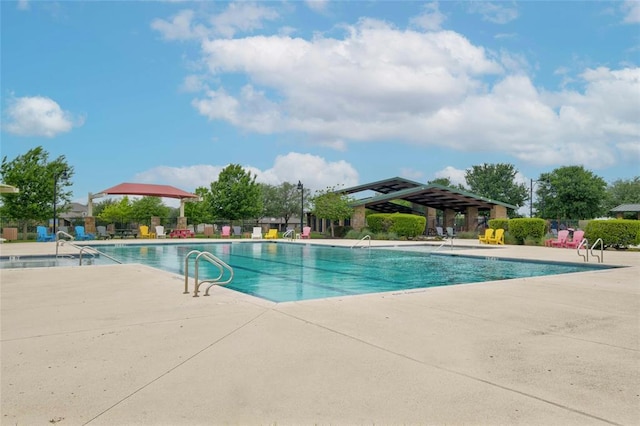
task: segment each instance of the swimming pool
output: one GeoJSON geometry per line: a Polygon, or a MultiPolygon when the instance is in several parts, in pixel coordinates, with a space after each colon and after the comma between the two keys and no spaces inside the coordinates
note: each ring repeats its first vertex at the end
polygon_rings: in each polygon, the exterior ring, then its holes
{"type": "MultiPolygon", "coordinates": [[[[606,268],[600,265],[531,262],[500,259],[493,257],[477,257],[448,254],[378,248],[374,249],[354,249],[306,244],[296,244],[277,242],[258,242],[250,243],[166,244],[142,245],[100,245],[101,251],[126,263],[139,263],[184,275],[184,258],[192,250],[208,251],[218,257],[234,269],[234,280],[225,287],[275,302],[283,302],[381,292],[400,291],[429,287],[578,272],[606,268]]],[[[206,262],[200,262],[199,279],[216,277],[219,270],[206,262]]],[[[195,269],[190,266],[189,272],[192,277],[195,269]]]]}

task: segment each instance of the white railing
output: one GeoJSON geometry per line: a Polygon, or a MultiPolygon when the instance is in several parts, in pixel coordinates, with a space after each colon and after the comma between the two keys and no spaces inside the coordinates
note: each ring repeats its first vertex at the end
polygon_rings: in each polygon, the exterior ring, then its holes
{"type": "Polygon", "coordinates": [[[372,247],[371,246],[371,236],[367,234],[358,241],[353,245],[351,247],[352,249],[359,245],[361,243],[366,240],[368,240],[368,248],[372,247]]]}
{"type": "MultiPolygon", "coordinates": [[[[58,246],[67,245],[71,246],[79,250],[79,265],[82,266],[83,254],[85,253],[90,254],[93,259],[96,255],[107,258],[117,263],[122,264],[121,261],[107,254],[100,251],[94,247],[90,246],[80,246],[73,243],[69,241],[60,239],[56,241],[56,257],[58,257],[58,246]]],[[[63,232],[62,230],[58,232],[63,232]]]]}
{"type": "Polygon", "coordinates": [[[288,238],[292,240],[295,238],[295,230],[293,229],[289,229],[283,234],[282,238],[288,238]]]}
{"type": "Polygon", "coordinates": [[[582,257],[585,262],[589,262],[589,244],[587,239],[583,237],[583,239],[579,244],[577,248],[577,254],[582,257]],[[585,249],[585,253],[583,255],[581,252],[582,247],[583,248],[585,249]]]}
{"type": "Polygon", "coordinates": [[[602,238],[598,238],[594,243],[589,250],[590,250],[592,256],[598,258],[598,263],[602,263],[604,259],[604,246],[602,238]],[[593,250],[599,243],[600,247],[600,255],[595,254],[594,255],[593,250]]]}
{"type": "Polygon", "coordinates": [[[233,268],[220,259],[209,252],[196,250],[191,250],[185,257],[185,286],[183,294],[189,294],[188,287],[188,262],[190,257],[194,255],[196,256],[195,261],[194,293],[193,297],[200,297],[198,296],[200,286],[204,283],[210,283],[205,292],[204,296],[209,296],[209,289],[215,285],[224,285],[229,283],[233,280],[234,274],[233,268]],[[217,267],[219,271],[219,275],[215,278],[199,281],[199,265],[200,257],[208,261],[208,262],[217,267]],[[225,280],[221,281],[226,271],[229,273],[229,277],[225,280]]]}

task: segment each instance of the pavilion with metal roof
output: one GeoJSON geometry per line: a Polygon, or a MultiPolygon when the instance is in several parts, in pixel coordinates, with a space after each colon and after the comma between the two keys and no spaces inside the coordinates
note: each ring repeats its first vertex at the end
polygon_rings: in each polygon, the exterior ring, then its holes
{"type": "Polygon", "coordinates": [[[466,229],[470,231],[475,225],[479,212],[489,212],[490,218],[507,218],[507,209],[517,209],[517,206],[480,196],[472,193],[438,184],[423,184],[399,177],[395,177],[339,190],[340,193],[354,194],[366,191],[375,192],[373,196],[355,200],[351,205],[355,210],[350,225],[355,229],[360,229],[365,226],[365,209],[383,213],[405,213],[423,215],[427,216],[427,228],[435,228],[436,210],[444,211],[444,226],[453,226],[455,215],[460,213],[465,215],[466,229]]]}

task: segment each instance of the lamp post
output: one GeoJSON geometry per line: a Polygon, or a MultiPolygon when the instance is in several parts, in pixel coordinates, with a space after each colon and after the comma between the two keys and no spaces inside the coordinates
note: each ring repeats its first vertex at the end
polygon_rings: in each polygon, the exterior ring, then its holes
{"type": "Polygon", "coordinates": [[[301,234],[303,230],[303,225],[304,205],[304,191],[303,193],[304,188],[303,184],[299,181],[298,180],[297,189],[300,191],[301,195],[301,204],[300,225],[300,230],[301,234]]]}
{"type": "MultiPolygon", "coordinates": [[[[550,182],[546,179],[538,180],[530,179],[530,217],[534,216],[533,215],[533,193],[534,183],[546,182],[546,183],[550,182]]],[[[543,206],[543,211],[544,209],[544,204],[543,206]]]]}
{"type": "Polygon", "coordinates": [[[65,179],[68,177],[67,171],[65,170],[64,170],[60,172],[55,174],[54,173],[53,202],[53,234],[55,237],[56,233],[56,215],[57,195],[57,183],[59,178],[61,177],[65,179]]]}

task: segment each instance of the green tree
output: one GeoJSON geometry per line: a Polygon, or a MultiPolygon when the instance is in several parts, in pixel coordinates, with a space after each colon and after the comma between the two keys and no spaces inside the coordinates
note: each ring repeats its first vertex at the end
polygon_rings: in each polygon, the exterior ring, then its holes
{"type": "Polygon", "coordinates": [[[540,217],[548,219],[590,219],[600,216],[606,208],[604,204],[606,197],[606,182],[600,177],[580,166],[564,166],[556,169],[549,173],[540,175],[536,192],[537,200],[534,204],[540,217]]]}
{"type": "Polygon", "coordinates": [[[303,197],[297,187],[297,185],[285,182],[278,186],[261,184],[263,204],[263,217],[270,217],[283,218],[285,221],[285,227],[287,227],[291,217],[299,214],[309,205],[310,191],[306,188],[303,189],[303,197]]]}
{"type": "Polygon", "coordinates": [[[312,212],[317,217],[321,219],[328,219],[330,223],[331,236],[334,237],[334,222],[351,217],[354,210],[350,205],[352,201],[346,194],[338,192],[337,193],[335,188],[330,187],[325,190],[320,191],[312,198],[313,208],[312,212]]]}
{"type": "MultiPolygon", "coordinates": [[[[478,166],[474,166],[466,172],[465,177],[470,192],[495,200],[521,207],[529,197],[527,188],[524,183],[519,184],[514,181],[517,173],[513,165],[501,163],[495,164],[489,164],[485,163],[478,166]]],[[[517,216],[517,211],[509,209],[508,213],[509,217],[517,216]]]]}
{"type": "MultiPolygon", "coordinates": [[[[27,226],[35,222],[46,222],[53,217],[54,185],[55,191],[56,206],[64,206],[69,203],[73,193],[67,189],[70,185],[74,172],[73,168],[67,162],[65,156],[60,156],[53,161],[49,161],[49,154],[41,147],[37,147],[10,161],[4,156],[0,168],[1,180],[5,183],[19,188],[20,192],[16,194],[4,194],[0,213],[4,218],[17,221],[23,230],[22,235],[26,240],[27,226]]],[[[66,207],[58,207],[57,213],[64,212],[66,207]]]]}
{"type": "Polygon", "coordinates": [[[210,191],[211,195],[210,199],[211,211],[215,217],[228,219],[233,223],[234,220],[256,218],[262,213],[262,204],[261,191],[259,185],[255,182],[256,176],[245,170],[239,165],[235,164],[231,164],[221,171],[217,181],[212,183],[210,191]]]}
{"type": "Polygon", "coordinates": [[[132,220],[132,216],[131,212],[132,208],[132,204],[127,196],[124,196],[120,201],[108,204],[97,217],[101,220],[108,223],[117,223],[121,227],[132,220]]]}
{"type": "MultiPolygon", "coordinates": [[[[624,204],[640,204],[640,177],[637,176],[631,179],[618,179],[608,186],[606,191],[607,195],[604,205],[604,213],[608,212],[615,207],[624,204]]],[[[637,218],[637,213],[625,213],[625,219],[633,219],[637,218]]]]}
{"type": "Polygon", "coordinates": [[[446,177],[447,178],[437,178],[427,182],[429,184],[436,184],[444,186],[451,188],[462,190],[466,190],[463,184],[454,185],[451,181],[450,178],[446,177]]]}
{"type": "Polygon", "coordinates": [[[164,205],[160,197],[146,196],[132,202],[131,207],[131,217],[136,222],[145,224],[149,223],[152,216],[157,216],[161,218],[167,218],[170,208],[164,205]]]}
{"type": "Polygon", "coordinates": [[[117,204],[116,200],[112,198],[108,198],[94,204],[93,207],[93,215],[96,217],[100,217],[101,213],[108,207],[112,205],[117,204]]]}
{"type": "Polygon", "coordinates": [[[200,197],[200,201],[192,201],[185,203],[184,210],[185,216],[191,221],[189,222],[197,224],[204,223],[211,223],[215,220],[215,216],[212,214],[211,205],[211,196],[209,190],[205,187],[199,187],[195,189],[195,194],[200,197]]]}

